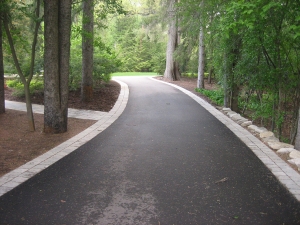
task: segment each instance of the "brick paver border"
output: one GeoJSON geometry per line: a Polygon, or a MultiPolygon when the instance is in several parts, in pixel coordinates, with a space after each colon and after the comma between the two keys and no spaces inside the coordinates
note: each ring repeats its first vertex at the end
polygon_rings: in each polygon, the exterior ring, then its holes
{"type": "MultiPolygon", "coordinates": [[[[128,85],[123,82],[113,79],[120,84],[121,88],[119,96],[113,108],[107,113],[94,111],[84,110],[74,110],[70,109],[69,113],[72,117],[84,119],[98,120],[97,122],[82,132],[66,141],[42,155],[32,160],[12,171],[6,174],[0,178],[0,197],[6,193],[19,185],[48,167],[72,152],[90,140],[103,131],[108,127],[121,115],[125,108],[127,104],[129,95],[129,90],[128,85]]],[[[25,107],[21,104],[12,102],[9,102],[9,108],[21,110],[25,107]]],[[[35,105],[33,108],[36,113],[43,113],[43,106],[35,105]]]]}

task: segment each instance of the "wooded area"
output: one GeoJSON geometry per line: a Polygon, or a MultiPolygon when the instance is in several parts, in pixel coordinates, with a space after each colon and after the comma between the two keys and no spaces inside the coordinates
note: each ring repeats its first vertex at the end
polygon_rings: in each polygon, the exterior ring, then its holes
{"type": "Polygon", "coordinates": [[[0,0],[0,23],[0,41],[2,37],[0,48],[0,112],[4,112],[4,74],[18,74],[25,88],[25,94],[28,98],[28,115],[30,119],[30,83],[36,74],[44,74],[45,99],[48,103],[45,112],[45,132],[64,132],[67,128],[67,104],[65,100],[69,89],[82,88],[82,101],[92,101],[92,89],[102,81],[108,81],[112,73],[117,71],[156,72],[168,80],[176,80],[183,76],[198,74],[198,88],[205,89],[203,80],[207,79],[208,83],[212,81],[219,84],[219,90],[214,93],[221,96],[222,100],[220,104],[242,114],[246,114],[263,126],[269,126],[283,142],[296,143],[296,147],[300,148],[300,140],[297,136],[300,100],[300,2],[296,0],[240,0],[236,1],[230,0],[201,0],[169,0],[113,1],[109,0],[97,1],[60,1],[54,0],[46,1],[32,0],[28,1],[0,0]],[[50,4],[54,4],[50,14],[47,8],[50,4]],[[51,22],[58,23],[57,27],[51,27],[51,22]],[[56,65],[49,64],[52,56],[56,65]],[[62,14],[63,9],[71,13],[62,14]],[[60,8],[55,12],[54,5],[60,8]],[[69,35],[67,29],[72,30],[69,35]]]}

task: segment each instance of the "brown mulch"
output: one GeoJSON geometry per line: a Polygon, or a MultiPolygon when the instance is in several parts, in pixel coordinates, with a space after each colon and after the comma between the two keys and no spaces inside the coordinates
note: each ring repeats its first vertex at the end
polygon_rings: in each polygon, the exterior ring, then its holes
{"type": "MultiPolygon", "coordinates": [[[[68,132],[61,134],[47,134],[43,133],[43,115],[38,114],[34,114],[36,130],[35,132],[30,132],[28,128],[26,113],[18,111],[6,109],[5,113],[0,115],[0,176],[18,167],[44,153],[81,132],[96,122],[93,120],[86,120],[71,118],[68,119],[68,132]]],[[[114,105],[118,97],[120,90],[120,85],[114,81],[109,82],[111,83],[105,84],[100,88],[95,88],[93,101],[86,103],[82,103],[80,100],[80,90],[74,91],[70,91],[68,104],[70,108],[103,111],[108,112],[114,105]]],[[[24,102],[24,98],[19,98],[12,95],[13,91],[8,88],[5,91],[5,100],[24,102]]],[[[39,104],[43,104],[43,93],[35,93],[32,97],[32,103],[39,104]]]]}
{"type": "MultiPolygon", "coordinates": [[[[94,98],[93,96],[93,101],[85,103],[80,100],[81,93],[80,89],[70,91],[69,94],[68,108],[80,109],[93,110],[107,112],[111,110],[114,104],[118,97],[120,90],[120,86],[116,81],[111,81],[107,84],[102,84],[101,87],[94,88],[93,92],[94,98]]],[[[5,90],[5,99],[7,100],[21,102],[25,102],[25,97],[18,97],[13,95],[13,90],[9,88],[5,90]]],[[[43,92],[34,93],[31,100],[33,104],[37,104],[44,105],[43,92]]]]}

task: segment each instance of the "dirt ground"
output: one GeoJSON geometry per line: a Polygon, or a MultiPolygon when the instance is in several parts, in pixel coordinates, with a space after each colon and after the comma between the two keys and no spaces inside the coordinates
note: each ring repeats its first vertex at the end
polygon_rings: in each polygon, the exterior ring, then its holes
{"type": "MultiPolygon", "coordinates": [[[[39,114],[34,114],[36,130],[35,132],[29,132],[26,114],[27,113],[18,111],[6,109],[5,113],[0,115],[0,176],[18,167],[44,153],[79,133],[96,122],[93,120],[86,120],[70,118],[68,120],[68,132],[61,134],[47,134],[43,133],[43,115],[39,114]]],[[[108,84],[104,84],[102,88],[98,88],[94,90],[94,101],[87,103],[82,103],[80,100],[80,90],[76,91],[71,91],[69,95],[69,108],[84,109],[103,111],[108,112],[114,105],[118,97],[120,90],[120,85],[116,82],[112,81],[108,84]]],[[[18,101],[24,102],[24,98],[19,98],[12,95],[12,90],[7,88],[5,91],[5,100],[18,101]]],[[[32,98],[32,102],[36,104],[43,104],[43,93],[35,93],[32,98]]]]}

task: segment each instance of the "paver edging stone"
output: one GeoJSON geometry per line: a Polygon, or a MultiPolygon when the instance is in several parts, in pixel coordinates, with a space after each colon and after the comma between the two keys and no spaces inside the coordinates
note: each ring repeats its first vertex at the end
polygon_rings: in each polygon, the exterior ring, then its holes
{"type": "MultiPolygon", "coordinates": [[[[80,133],[61,144],[50,150],[44,154],[32,160],[10,172],[0,177],[0,196],[1,196],[10,191],[22,183],[26,181],[40,172],[44,169],[48,167],[64,157],[68,154],[74,151],[79,147],[103,131],[115,121],[121,114],[124,110],[126,106],[128,101],[129,89],[127,84],[116,79],[112,79],[120,84],[121,88],[119,96],[113,108],[107,113],[105,113],[98,111],[101,115],[100,117],[92,118],[98,120],[95,124],[91,125],[91,126],[80,133]]],[[[11,105],[14,105],[14,102],[10,102],[11,105]]]]}
{"type": "MultiPolygon", "coordinates": [[[[300,200],[300,174],[290,167],[287,162],[282,159],[275,151],[270,149],[263,140],[259,139],[255,136],[268,130],[265,128],[258,128],[258,127],[251,131],[247,128],[252,125],[252,121],[246,121],[240,125],[235,122],[229,118],[228,114],[232,115],[236,113],[227,108],[218,109],[218,107],[214,107],[204,100],[198,96],[187,90],[181,87],[171,83],[166,82],[152,78],[149,78],[155,81],[167,84],[176,88],[180,90],[192,98],[202,106],[213,115],[221,122],[237,135],[253,152],[262,161],[266,160],[267,157],[271,160],[267,160],[265,164],[268,168],[275,176],[289,191],[299,202],[300,200]],[[284,172],[285,176],[279,175],[275,175],[273,171],[284,172]],[[241,128],[238,128],[224,118],[227,118],[235,124],[241,128]],[[246,133],[249,132],[250,136],[246,133]],[[222,115],[220,115],[220,110],[222,115]],[[264,155],[262,158],[262,153],[264,155]]],[[[271,142],[277,141],[274,136],[274,140],[270,141],[271,142]]]]}
{"type": "MultiPolygon", "coordinates": [[[[290,163],[290,164],[295,165],[298,167],[298,171],[300,171],[300,162],[295,163],[295,160],[292,159],[300,159],[300,151],[294,149],[294,146],[286,143],[280,142],[278,138],[276,138],[273,132],[267,130],[266,128],[262,127],[256,127],[258,126],[252,124],[252,120],[247,123],[249,121],[244,122],[244,126],[243,126],[243,122],[241,125],[249,130],[260,137],[263,142],[268,145],[271,149],[275,150],[278,155],[287,154],[290,159],[286,161],[290,163]],[[291,156],[291,152],[295,152],[292,154],[291,156]],[[246,125],[249,124],[251,125],[246,125]]],[[[238,122],[234,120],[234,115],[240,115],[236,113],[228,108],[224,108],[220,110],[230,118],[234,121],[238,122]]]]}

